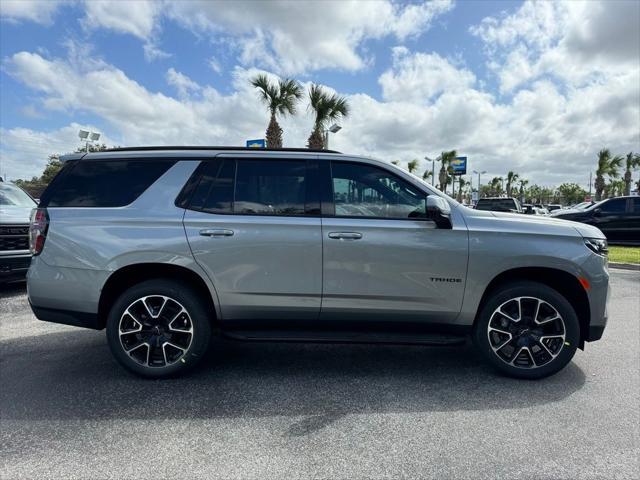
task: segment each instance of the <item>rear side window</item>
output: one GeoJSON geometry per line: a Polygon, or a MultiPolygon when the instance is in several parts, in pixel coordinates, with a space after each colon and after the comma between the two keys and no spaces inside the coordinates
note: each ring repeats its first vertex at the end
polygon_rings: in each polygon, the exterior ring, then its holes
{"type": "Polygon", "coordinates": [[[122,160],[78,161],[63,170],[44,193],[40,203],[42,207],[119,207],[127,205],[134,201],[152,184],[176,162],[169,160],[149,160],[122,160]]]}
{"type": "Polygon", "coordinates": [[[315,171],[305,160],[264,160],[254,159],[240,160],[224,158],[218,158],[203,162],[180,194],[176,202],[178,206],[208,213],[256,215],[319,215],[319,192],[308,181],[309,171],[315,171]]]}
{"type": "Polygon", "coordinates": [[[603,213],[624,213],[626,208],[626,198],[617,199],[611,200],[604,202],[600,208],[603,213]]]}

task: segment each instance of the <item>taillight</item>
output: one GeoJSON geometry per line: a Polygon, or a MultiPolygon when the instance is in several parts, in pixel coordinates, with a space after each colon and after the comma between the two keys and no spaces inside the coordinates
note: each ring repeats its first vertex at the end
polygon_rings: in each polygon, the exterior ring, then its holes
{"type": "Polygon", "coordinates": [[[37,255],[41,253],[45,243],[49,220],[46,208],[37,208],[32,210],[29,231],[29,242],[32,255],[37,255]]]}

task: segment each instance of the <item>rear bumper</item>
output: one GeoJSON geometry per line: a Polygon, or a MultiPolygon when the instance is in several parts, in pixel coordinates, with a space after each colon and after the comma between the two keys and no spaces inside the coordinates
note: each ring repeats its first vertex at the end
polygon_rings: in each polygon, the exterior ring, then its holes
{"type": "Polygon", "coordinates": [[[20,255],[0,255],[0,283],[5,282],[22,279],[24,278],[29,268],[31,261],[31,254],[22,254],[20,255]]]}
{"type": "Polygon", "coordinates": [[[67,310],[56,309],[39,307],[35,306],[30,303],[31,308],[34,314],[39,320],[56,323],[74,326],[99,330],[103,328],[99,323],[97,314],[67,310]]]}

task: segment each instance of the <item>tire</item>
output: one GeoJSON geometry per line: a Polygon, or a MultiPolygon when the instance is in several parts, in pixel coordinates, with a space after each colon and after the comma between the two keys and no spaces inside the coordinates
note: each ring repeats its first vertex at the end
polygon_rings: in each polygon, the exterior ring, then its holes
{"type": "Polygon", "coordinates": [[[113,355],[122,366],[138,375],[151,378],[164,378],[182,375],[193,368],[206,354],[211,334],[210,315],[206,310],[203,303],[192,289],[173,281],[164,279],[155,279],[142,282],[128,289],[115,302],[111,308],[107,319],[106,332],[109,346],[113,355]]]}
{"type": "Polygon", "coordinates": [[[580,330],[578,318],[573,308],[566,298],[555,290],[541,283],[523,281],[503,286],[493,292],[482,308],[474,326],[473,339],[476,346],[488,362],[499,371],[508,376],[525,379],[539,379],[555,374],[567,365],[574,356],[580,340],[580,330]]]}

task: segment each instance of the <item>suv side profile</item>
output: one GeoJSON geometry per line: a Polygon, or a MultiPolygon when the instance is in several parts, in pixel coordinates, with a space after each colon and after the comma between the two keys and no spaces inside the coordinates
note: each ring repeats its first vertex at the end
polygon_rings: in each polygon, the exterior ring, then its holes
{"type": "Polygon", "coordinates": [[[463,343],[470,336],[487,361],[504,374],[521,378],[542,378],[562,369],[585,342],[601,339],[607,320],[608,277],[606,240],[597,228],[574,222],[468,209],[411,174],[385,162],[333,152],[302,149],[257,150],[225,147],[141,147],[67,156],[63,168],[43,194],[39,208],[33,211],[30,232],[33,259],[28,275],[28,297],[38,319],[105,330],[114,357],[130,371],[148,377],[165,377],[185,373],[205,355],[213,331],[237,340],[393,343],[405,344],[448,345],[463,343]]]}

